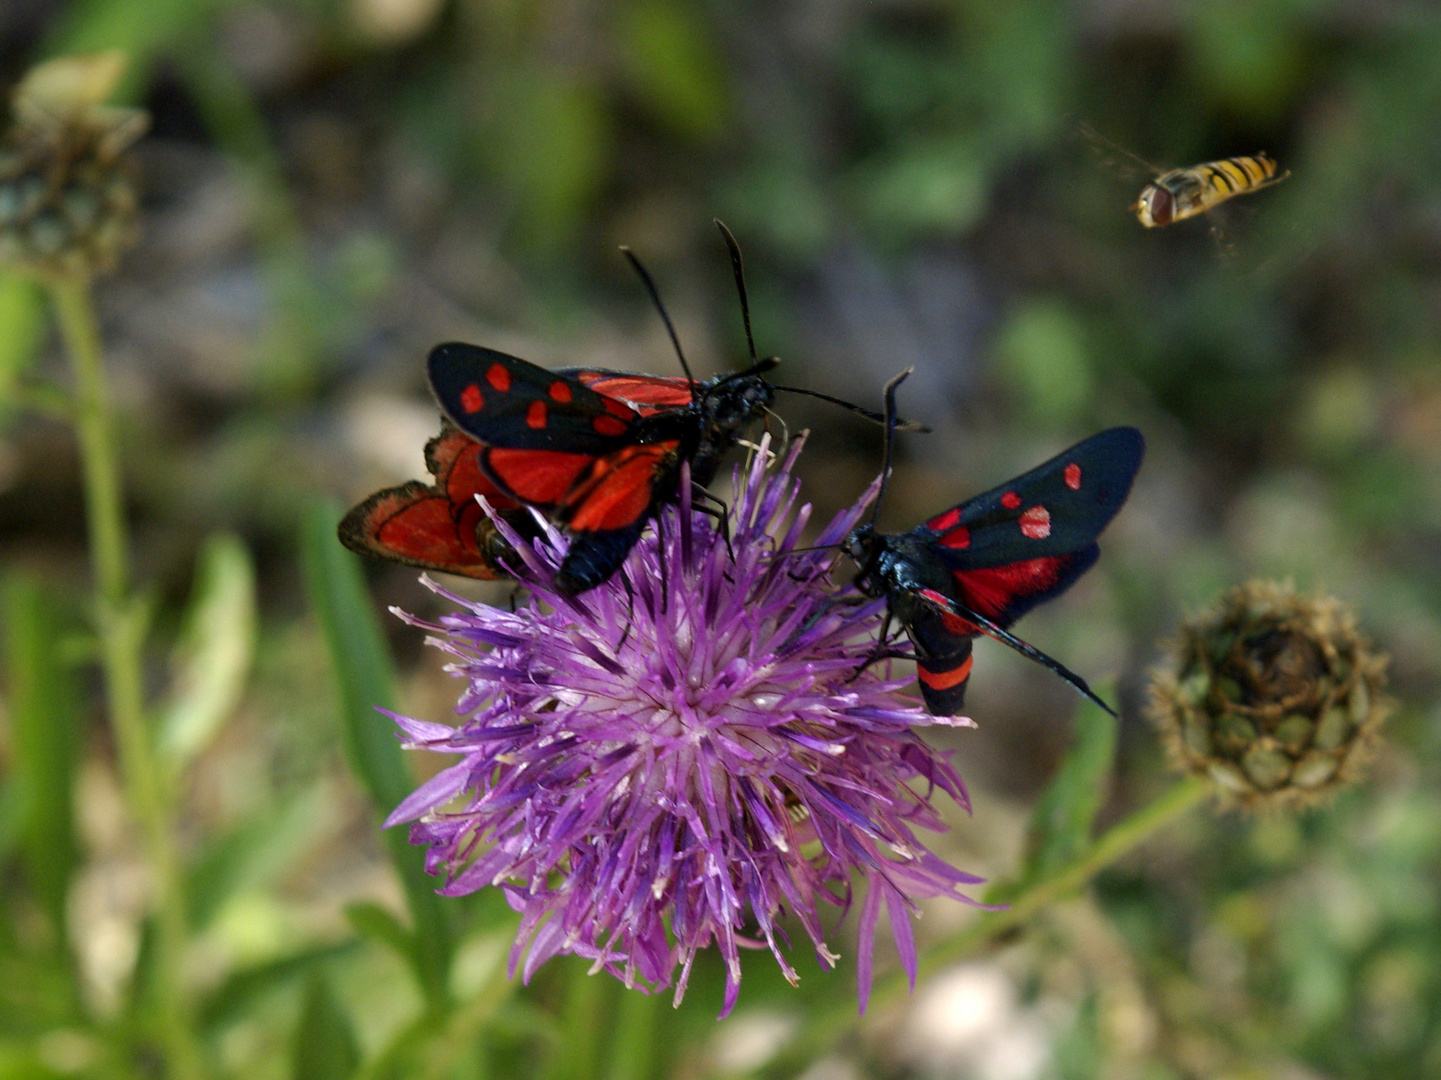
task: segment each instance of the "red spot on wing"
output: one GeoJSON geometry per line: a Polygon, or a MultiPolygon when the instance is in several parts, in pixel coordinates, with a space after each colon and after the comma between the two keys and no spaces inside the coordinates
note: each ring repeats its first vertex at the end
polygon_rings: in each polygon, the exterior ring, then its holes
{"type": "Polygon", "coordinates": [[[1031,539],[1043,539],[1049,536],[1051,532],[1051,523],[1049,511],[1043,506],[1037,505],[1029,508],[1021,515],[1019,521],[1021,530],[1024,536],[1031,539]]]}
{"type": "Polygon", "coordinates": [[[955,527],[960,519],[960,507],[954,507],[926,522],[927,527],[935,531],[944,533],[955,527]]]}
{"type": "Polygon", "coordinates": [[[541,507],[554,506],[562,501],[588,467],[596,460],[593,456],[546,450],[521,450],[484,447],[483,458],[485,468],[495,480],[524,501],[541,507]]]}
{"type": "Polygon", "coordinates": [[[569,384],[561,380],[557,380],[552,383],[548,389],[548,394],[551,399],[559,403],[568,403],[572,401],[573,393],[569,384]]]}
{"type": "Polygon", "coordinates": [[[463,410],[468,414],[472,414],[481,410],[484,405],[484,399],[478,384],[471,383],[462,390],[459,400],[463,410]]]}
{"type": "Polygon", "coordinates": [[[963,549],[969,547],[971,539],[969,528],[962,526],[950,531],[940,539],[939,543],[944,546],[955,549],[963,549]]]}
{"type": "Polygon", "coordinates": [[[1064,481],[1067,487],[1073,490],[1079,490],[1081,485],[1081,477],[1082,473],[1079,464],[1071,463],[1066,466],[1063,472],[1064,481]]]}
{"type": "Polygon", "coordinates": [[[1013,491],[1007,491],[1001,497],[1000,502],[1003,507],[1007,509],[1014,509],[1020,506],[1022,502],[1021,497],[1013,491]]]}
{"type": "Polygon", "coordinates": [[[511,377],[509,370],[502,363],[494,362],[486,372],[486,380],[497,392],[504,393],[510,389],[511,377]]]}
{"type": "Polygon", "coordinates": [[[932,690],[941,691],[952,689],[970,677],[974,656],[967,656],[965,660],[955,668],[948,671],[933,672],[922,664],[917,664],[917,672],[919,680],[932,690]]]}
{"type": "Polygon", "coordinates": [[[531,402],[527,409],[526,416],[526,425],[535,430],[542,430],[547,424],[547,406],[543,400],[536,400],[531,402]]]}
{"type": "Polygon", "coordinates": [[[629,422],[635,414],[629,407],[619,400],[602,394],[602,404],[607,411],[614,416],[629,422]]]}
{"type": "Polygon", "coordinates": [[[1055,585],[1069,561],[1070,555],[1060,555],[1019,561],[995,567],[955,571],[954,575],[963,605],[991,619],[1001,620],[1015,600],[1045,592],[1055,585]]]}
{"type": "Polygon", "coordinates": [[[597,461],[592,484],[575,503],[566,523],[575,532],[614,530],[631,525],[650,508],[655,478],[679,445],[674,440],[648,446],[630,447],[597,461]]]}
{"type": "Polygon", "coordinates": [[[607,436],[618,436],[624,434],[628,429],[629,425],[616,417],[608,415],[598,415],[592,421],[594,429],[600,434],[607,436]]]}

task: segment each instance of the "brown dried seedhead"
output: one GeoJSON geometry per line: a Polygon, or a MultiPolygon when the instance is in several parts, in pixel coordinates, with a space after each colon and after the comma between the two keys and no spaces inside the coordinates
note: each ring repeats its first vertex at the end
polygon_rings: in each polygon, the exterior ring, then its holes
{"type": "Polygon", "coordinates": [[[1254,581],[1230,591],[1209,611],[1186,624],[1152,679],[1149,714],[1160,729],[1172,762],[1183,771],[1209,777],[1224,794],[1252,809],[1313,803],[1355,779],[1392,704],[1383,694],[1387,661],[1356,628],[1354,615],[1333,597],[1297,595],[1289,584],[1254,581]]]}
{"type": "Polygon", "coordinates": [[[143,110],[103,105],[118,83],[124,67],[123,55],[116,52],[86,56],[64,57],[41,64],[29,72],[13,92],[11,126],[0,142],[0,264],[50,278],[89,277],[112,269],[137,232],[137,200],[133,168],[125,151],[148,127],[148,116],[143,110]]]}

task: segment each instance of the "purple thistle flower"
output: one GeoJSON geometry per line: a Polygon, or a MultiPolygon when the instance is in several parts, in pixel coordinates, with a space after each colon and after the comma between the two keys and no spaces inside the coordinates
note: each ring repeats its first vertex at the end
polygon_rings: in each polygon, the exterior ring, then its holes
{"type": "MultiPolygon", "coordinates": [[[[972,723],[964,718],[932,717],[900,690],[910,682],[873,667],[854,677],[873,649],[884,602],[837,594],[830,580],[833,551],[794,552],[811,508],[794,509],[800,484],[790,474],[802,441],[798,439],[782,462],[768,470],[764,443],[745,477],[737,467],[731,544],[683,498],[633,550],[617,576],[580,596],[560,595],[552,585],[566,542],[554,530],[531,546],[495,519],[524,562],[520,575],[531,591],[530,603],[514,612],[466,601],[426,583],[466,609],[430,624],[396,613],[439,634],[430,641],[457,657],[447,670],[468,681],[456,711],[467,719],[457,728],[395,716],[408,746],[464,756],[407,797],[385,824],[412,821],[411,842],[428,845],[427,870],[445,875],[444,896],[498,885],[521,918],[509,963],[526,977],[557,953],[575,953],[633,985],[684,992],[697,951],[715,942],[727,966],[724,1017],[738,999],[741,948],[767,946],[792,984],[799,978],[781,949],[783,912],[798,919],[824,964],[840,958],[826,946],[819,907],[848,908],[857,871],[867,882],[859,920],[858,984],[862,1012],[868,999],[875,928],[883,900],[903,965],[914,983],[917,959],[910,923],[916,897],[946,895],[972,903],[957,888],[982,880],[949,866],[916,838],[913,828],[945,829],[930,799],[937,788],[969,810],[967,791],[948,759],[914,734],[916,725],[972,723]]],[[[838,545],[874,496],[875,487],[828,525],[816,544],[838,545]]]]}

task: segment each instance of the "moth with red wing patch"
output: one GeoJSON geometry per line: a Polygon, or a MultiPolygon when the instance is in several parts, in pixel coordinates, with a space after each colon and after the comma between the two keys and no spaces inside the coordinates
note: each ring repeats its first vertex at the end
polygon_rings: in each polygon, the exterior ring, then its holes
{"type": "Polygon", "coordinates": [[[345,546],[361,554],[413,566],[485,580],[508,579],[507,565],[515,565],[516,556],[476,500],[481,495],[521,536],[534,537],[540,532],[530,512],[502,491],[482,470],[479,459],[484,447],[445,420],[441,432],[426,445],[425,459],[433,484],[414,481],[377,492],[352,509],[338,526],[339,538],[345,546]]]}
{"type": "MultiPolygon", "coordinates": [[[[997,639],[1060,675],[1083,695],[1110,711],[1079,676],[1012,634],[1006,629],[1035,605],[1060,594],[1095,562],[1100,551],[1095,540],[1124,504],[1144,454],[1144,439],[1135,428],[1117,427],[1095,434],[1018,478],[949,509],[904,534],[879,534],[872,521],[853,530],[842,545],[861,570],[855,582],[863,594],[886,597],[890,615],[905,628],[917,654],[919,681],[928,710],[936,715],[953,715],[962,707],[969,676],[972,639],[983,635],[997,639]]],[[[886,413],[893,416],[895,390],[907,371],[886,387],[886,413]]],[[[883,477],[888,475],[892,434],[888,427],[883,477]]]]}
{"type": "Polygon", "coordinates": [[[487,447],[478,459],[490,478],[504,494],[545,512],[571,534],[572,547],[556,578],[562,591],[580,592],[598,585],[619,567],[631,545],[663,505],[677,500],[683,462],[689,464],[691,480],[699,492],[714,479],[723,455],[740,440],[753,422],[769,411],[776,389],[808,394],[839,404],[881,422],[879,415],[822,394],[771,385],[764,377],[779,361],[757,359],[752,335],[740,253],[733,236],[717,221],[727,245],[741,303],[752,367],[700,383],[691,377],[673,327],[647,271],[626,251],[661,314],[686,374],[684,380],[588,369],[547,370],[492,349],[457,343],[438,345],[427,359],[430,384],[444,412],[460,428],[487,447]]]}
{"type": "Polygon", "coordinates": [[[595,586],[616,570],[634,541],[661,505],[676,500],[681,461],[689,461],[694,482],[703,486],[713,480],[722,455],[769,406],[773,390],[760,373],[774,364],[762,363],[750,371],[695,384],[634,374],[575,370],[552,371],[480,346],[445,344],[433,350],[429,359],[430,382],[446,414],[483,447],[479,464],[502,493],[546,513],[571,533],[573,558],[568,556],[556,578],[563,588],[577,593],[595,586]],[[465,394],[479,381],[478,372],[490,386],[505,385],[506,392],[486,395],[480,410],[468,412],[465,394]]]}

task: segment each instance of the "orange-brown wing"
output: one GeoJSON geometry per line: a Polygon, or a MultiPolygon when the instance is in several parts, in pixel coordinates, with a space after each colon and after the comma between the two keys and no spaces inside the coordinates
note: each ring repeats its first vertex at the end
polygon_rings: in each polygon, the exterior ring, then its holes
{"type": "Polygon", "coordinates": [[[528,513],[515,500],[506,496],[481,470],[479,462],[480,445],[447,422],[441,433],[426,445],[426,462],[437,482],[428,485],[417,480],[377,492],[350,511],[339,525],[339,538],[348,547],[360,553],[418,567],[487,580],[501,579],[510,576],[500,564],[507,547],[475,499],[483,495],[521,535],[534,535],[536,526],[528,513]]]}
{"type": "Polygon", "coordinates": [[[479,454],[482,468],[504,493],[544,510],[574,533],[611,531],[628,528],[648,515],[659,485],[676,464],[679,442],[671,439],[653,444],[626,447],[609,454],[593,456],[555,451],[512,450],[484,446],[479,454]]]}

